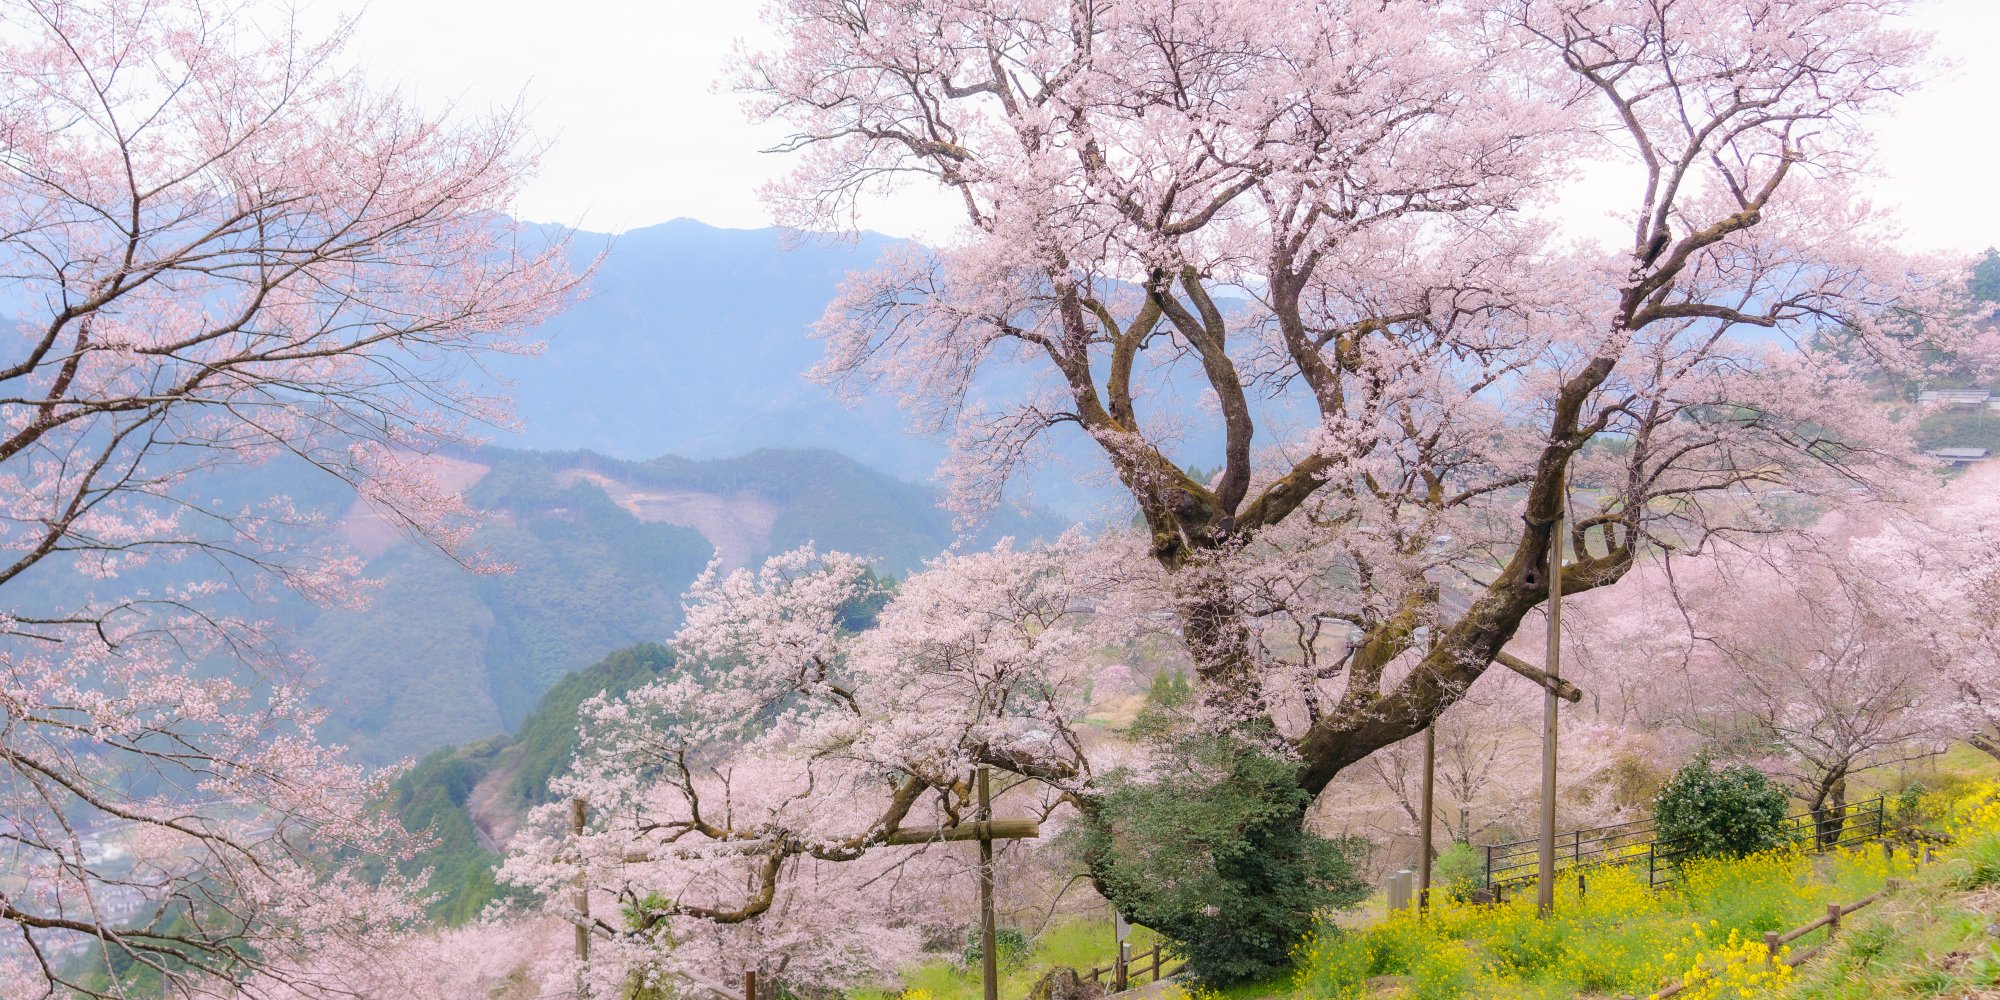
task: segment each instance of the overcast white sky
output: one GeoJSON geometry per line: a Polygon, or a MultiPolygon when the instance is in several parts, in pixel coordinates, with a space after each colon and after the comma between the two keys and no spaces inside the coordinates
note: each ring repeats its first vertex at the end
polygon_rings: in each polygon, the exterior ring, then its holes
{"type": "MultiPolygon", "coordinates": [[[[759,0],[306,0],[309,18],[360,14],[353,52],[380,81],[397,84],[423,101],[487,106],[523,100],[537,135],[550,144],[540,174],[524,191],[515,213],[527,219],[616,232],[686,216],[727,228],[769,224],[756,189],[784,167],[780,157],[760,153],[776,136],[746,124],[733,94],[715,85],[734,41],[757,36],[759,0]]],[[[1939,54],[1954,65],[1880,125],[1882,180],[1877,202],[1900,207],[1911,248],[1975,250],[2000,242],[2000,49],[2000,0],[1931,0],[1919,20],[1937,34],[1939,54]]],[[[869,227],[896,235],[940,234],[936,200],[915,198],[880,205],[863,220],[869,227]]]]}

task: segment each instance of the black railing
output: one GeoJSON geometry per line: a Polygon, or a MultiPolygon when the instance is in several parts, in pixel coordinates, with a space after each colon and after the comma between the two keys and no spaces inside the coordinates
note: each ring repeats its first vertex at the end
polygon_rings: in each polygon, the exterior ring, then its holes
{"type": "MultiPolygon", "coordinates": [[[[1658,841],[1653,820],[1643,820],[1558,834],[1555,843],[1557,873],[1621,864],[1646,867],[1649,884],[1656,887],[1673,881],[1690,849],[1658,841]]],[[[1834,809],[1801,812],[1785,818],[1788,838],[1818,852],[1882,837],[1886,829],[1885,798],[1880,797],[1834,809]]],[[[1535,881],[1539,868],[1539,839],[1527,839],[1485,847],[1485,885],[1496,902],[1509,890],[1535,881]]]]}

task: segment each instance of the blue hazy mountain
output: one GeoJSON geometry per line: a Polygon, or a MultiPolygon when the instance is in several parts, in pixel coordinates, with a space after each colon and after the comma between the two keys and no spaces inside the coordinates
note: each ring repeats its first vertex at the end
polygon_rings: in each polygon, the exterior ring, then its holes
{"type": "Polygon", "coordinates": [[[943,450],[937,442],[908,433],[894,403],[877,399],[853,409],[804,376],[821,354],[809,331],[846,273],[868,267],[892,241],[869,233],[849,242],[819,239],[791,245],[779,229],[730,230],[682,219],[616,236],[577,232],[573,241],[580,264],[603,253],[586,297],[546,327],[547,350],[539,357],[501,359],[494,368],[510,381],[525,431],[497,443],[542,450],[586,449],[613,457],[640,460],[668,453],[701,460],[739,455],[766,447],[835,449],[890,476],[921,481],[929,479],[943,450]]]}
{"type": "MultiPolygon", "coordinates": [[[[578,266],[597,261],[587,296],[539,331],[548,346],[539,357],[496,357],[489,366],[508,383],[524,428],[495,438],[500,445],[540,450],[583,450],[639,461],[664,453],[699,459],[733,457],[764,448],[826,448],[902,480],[929,483],[945,451],[942,441],[910,431],[906,413],[886,394],[850,404],[805,376],[823,353],[810,331],[848,273],[868,268],[897,240],[866,232],[849,241],[820,236],[799,240],[778,229],[727,230],[684,218],[614,236],[582,232],[570,234],[578,266]]],[[[1104,475],[1101,459],[1073,428],[1059,428],[1051,439],[1053,464],[1033,470],[1012,492],[1013,499],[1078,519],[1090,519],[1113,496],[1092,479],[1104,475]]],[[[987,373],[974,393],[1006,398],[1022,397],[1035,376],[1023,368],[987,373]]]]}

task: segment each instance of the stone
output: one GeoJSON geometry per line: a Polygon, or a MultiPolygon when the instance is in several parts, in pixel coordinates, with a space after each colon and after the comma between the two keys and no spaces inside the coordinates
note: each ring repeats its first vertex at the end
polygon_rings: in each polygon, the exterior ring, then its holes
{"type": "Polygon", "coordinates": [[[1106,995],[1106,988],[1102,983],[1085,982],[1076,969],[1064,965],[1049,970],[1029,989],[1029,1000],[1095,1000],[1106,995]]]}

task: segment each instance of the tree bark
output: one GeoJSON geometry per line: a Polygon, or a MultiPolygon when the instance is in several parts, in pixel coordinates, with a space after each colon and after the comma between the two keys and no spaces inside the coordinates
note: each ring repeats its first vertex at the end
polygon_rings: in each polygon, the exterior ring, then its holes
{"type": "Polygon", "coordinates": [[[1811,810],[1814,821],[1815,844],[1818,849],[1825,850],[1838,843],[1844,830],[1846,817],[1846,775],[1843,769],[1830,774],[1820,782],[1811,810]]]}

